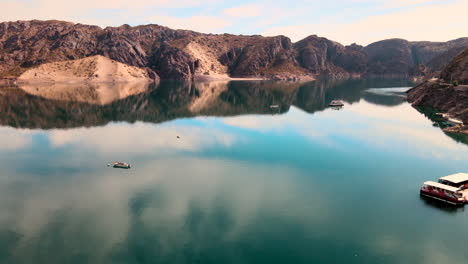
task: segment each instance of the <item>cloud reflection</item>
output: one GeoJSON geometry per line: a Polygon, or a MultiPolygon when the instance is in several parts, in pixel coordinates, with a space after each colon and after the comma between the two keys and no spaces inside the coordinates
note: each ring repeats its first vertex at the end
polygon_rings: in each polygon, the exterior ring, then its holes
{"type": "Polygon", "coordinates": [[[2,212],[11,207],[9,219],[0,218],[2,228],[20,233],[21,239],[14,245],[14,250],[20,253],[13,260],[40,263],[54,263],[72,256],[77,250],[89,261],[95,263],[107,263],[120,249],[121,244],[131,248],[135,246],[134,235],[143,240],[150,235],[153,243],[145,243],[146,254],[157,254],[156,259],[179,252],[188,244],[192,248],[210,246],[234,239],[256,230],[255,225],[261,214],[273,214],[275,218],[301,226],[324,221],[330,216],[318,190],[312,191],[299,186],[294,180],[298,173],[293,169],[277,166],[264,166],[250,163],[192,158],[175,158],[164,160],[154,160],[141,165],[135,170],[125,171],[106,169],[56,179],[39,181],[33,177],[21,179],[24,190],[23,194],[3,191],[18,184],[18,179],[13,178],[0,186],[0,208],[2,212]],[[58,252],[51,260],[40,254],[44,250],[58,252]],[[215,237],[207,240],[200,236],[217,233],[215,237]],[[150,248],[155,245],[162,247],[155,251],[150,248]],[[7,199],[6,195],[14,195],[13,199],[7,199]]]}
{"type": "Polygon", "coordinates": [[[0,150],[16,150],[28,147],[32,144],[32,137],[33,133],[28,130],[22,130],[6,127],[0,127],[0,150]]]}
{"type": "Polygon", "coordinates": [[[349,142],[356,141],[390,152],[397,152],[402,151],[409,155],[413,155],[425,158],[446,158],[457,160],[465,158],[467,149],[465,145],[459,144],[443,134],[440,129],[432,127],[431,121],[427,119],[408,104],[403,104],[391,107],[375,105],[362,100],[358,104],[346,105],[342,111],[336,111],[329,108],[318,115],[310,115],[292,106],[287,115],[273,116],[258,116],[252,115],[232,117],[223,119],[224,124],[262,133],[297,133],[315,144],[325,145],[329,147],[336,148],[346,151],[347,146],[338,144],[336,139],[340,138],[349,142]]]}
{"type": "Polygon", "coordinates": [[[102,127],[98,127],[91,129],[81,128],[66,130],[53,130],[48,134],[51,143],[53,147],[63,147],[72,145],[79,148],[86,148],[101,153],[113,153],[120,152],[128,154],[147,153],[154,151],[167,151],[174,150],[197,151],[215,144],[227,147],[231,146],[235,140],[235,136],[227,132],[214,129],[209,130],[199,127],[187,125],[175,125],[171,123],[167,123],[159,125],[154,125],[138,122],[132,125],[124,123],[115,123],[102,127]]]}

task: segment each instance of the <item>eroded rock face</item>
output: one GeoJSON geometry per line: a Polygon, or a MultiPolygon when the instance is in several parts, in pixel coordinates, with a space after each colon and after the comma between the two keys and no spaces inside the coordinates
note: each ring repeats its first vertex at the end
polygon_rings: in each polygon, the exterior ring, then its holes
{"type": "Polygon", "coordinates": [[[149,58],[156,49],[160,46],[162,42],[185,37],[192,37],[198,34],[194,32],[182,30],[174,30],[158,25],[148,25],[133,27],[126,25],[118,27],[109,27],[104,29],[104,33],[98,48],[99,53],[110,58],[130,65],[142,67],[145,66],[151,66],[149,63],[149,58]]]}
{"type": "Polygon", "coordinates": [[[468,47],[468,38],[462,38],[446,42],[430,42],[426,41],[412,42],[401,39],[392,39],[376,42],[369,45],[364,48],[364,52],[368,55],[369,61],[367,73],[373,75],[386,75],[409,76],[426,75],[435,71],[438,71],[446,65],[457,53],[461,48],[468,47]]]}
{"type": "Polygon", "coordinates": [[[456,81],[460,84],[463,84],[468,85],[468,49],[465,49],[465,50],[453,59],[443,70],[440,77],[448,82],[452,81],[456,81]]]}
{"type": "Polygon", "coordinates": [[[306,38],[296,43],[295,48],[297,52],[297,58],[301,66],[317,74],[325,74],[335,76],[346,76],[352,74],[360,74],[366,72],[367,64],[368,59],[361,46],[355,44],[350,46],[345,46],[333,41],[313,35],[306,38]]]}
{"type": "MultiPolygon", "coordinates": [[[[226,53],[221,56],[223,63],[229,66],[229,72],[234,76],[266,76],[284,73],[299,74],[301,70],[300,71],[299,65],[295,59],[293,46],[289,38],[283,36],[271,37],[266,38],[255,36],[243,41],[245,41],[243,47],[236,47],[231,49],[226,53]]],[[[234,43],[238,40],[234,39],[234,43]]]]}
{"type": "Polygon", "coordinates": [[[0,72],[2,76],[18,76],[26,69],[43,63],[77,59],[89,56],[96,54],[100,35],[103,31],[98,27],[59,21],[19,21],[17,22],[8,22],[0,23],[0,72]]]}
{"type": "Polygon", "coordinates": [[[156,25],[133,27],[126,25],[119,27],[110,27],[105,29],[95,26],[91,26],[59,21],[24,21],[0,23],[0,76],[18,76],[27,69],[44,63],[79,59],[95,55],[101,55],[132,66],[154,68],[150,63],[150,57],[164,41],[171,40],[175,38],[187,37],[198,34],[190,31],[174,30],[156,25]]]}
{"type": "Polygon", "coordinates": [[[408,41],[400,39],[393,39],[391,40],[386,40],[373,43],[365,47],[364,51],[367,55],[369,60],[368,73],[378,75],[408,75],[410,69],[414,67],[415,63],[413,59],[410,44],[408,41]]]}
{"type": "Polygon", "coordinates": [[[468,46],[468,37],[447,42],[409,42],[405,40],[395,39],[380,41],[364,47],[357,45],[344,46],[336,42],[315,36],[310,36],[294,44],[287,37],[281,36],[272,37],[204,34],[186,30],[175,30],[157,25],[108,27],[104,29],[99,27],[60,21],[34,21],[0,22],[0,77],[16,77],[28,69],[44,63],[73,60],[96,55],[101,55],[132,66],[145,67],[157,73],[164,79],[190,79],[197,75],[211,75],[239,77],[257,77],[279,79],[293,79],[306,76],[327,75],[342,77],[353,75],[396,75],[400,76],[417,75],[425,75],[440,69],[463,48],[468,46]]]}
{"type": "Polygon", "coordinates": [[[192,57],[182,50],[174,47],[166,43],[164,43],[156,52],[151,58],[151,66],[162,78],[167,79],[190,79],[193,75],[195,71],[196,62],[192,58],[192,57]]]}

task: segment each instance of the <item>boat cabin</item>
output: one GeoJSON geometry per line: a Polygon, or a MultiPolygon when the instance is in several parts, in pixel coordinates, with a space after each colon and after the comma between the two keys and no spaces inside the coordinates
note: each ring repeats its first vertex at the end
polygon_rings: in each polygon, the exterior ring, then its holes
{"type": "Polygon", "coordinates": [[[460,189],[456,187],[450,186],[435,182],[429,181],[423,183],[420,190],[420,195],[428,197],[441,201],[454,205],[463,205],[466,201],[460,189]]]}
{"type": "Polygon", "coordinates": [[[330,104],[328,105],[331,107],[340,107],[344,106],[344,105],[343,101],[339,100],[332,100],[330,104]]]}
{"type": "Polygon", "coordinates": [[[468,189],[468,173],[458,173],[450,175],[443,177],[441,177],[438,181],[439,183],[450,186],[459,188],[463,190],[464,189],[468,189]]]}

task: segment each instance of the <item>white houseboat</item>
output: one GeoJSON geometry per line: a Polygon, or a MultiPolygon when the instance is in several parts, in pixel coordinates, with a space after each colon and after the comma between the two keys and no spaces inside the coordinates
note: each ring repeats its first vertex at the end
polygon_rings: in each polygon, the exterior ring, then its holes
{"type": "Polygon", "coordinates": [[[452,205],[460,206],[466,204],[466,198],[462,192],[460,188],[447,185],[430,181],[426,181],[421,187],[420,191],[420,195],[431,198],[448,203],[452,205]]]}
{"type": "Polygon", "coordinates": [[[462,190],[468,189],[468,173],[457,173],[455,174],[454,174],[442,177],[438,180],[439,183],[447,185],[454,187],[460,188],[462,190]]]}

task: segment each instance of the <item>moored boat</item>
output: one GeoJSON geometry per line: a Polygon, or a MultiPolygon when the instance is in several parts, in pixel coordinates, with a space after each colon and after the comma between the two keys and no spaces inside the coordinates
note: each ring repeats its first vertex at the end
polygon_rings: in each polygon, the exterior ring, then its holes
{"type": "Polygon", "coordinates": [[[344,105],[343,101],[339,100],[332,100],[329,105],[331,107],[340,107],[344,106],[344,105]]]}
{"type": "Polygon", "coordinates": [[[114,168],[129,169],[131,168],[131,165],[127,163],[123,162],[114,162],[113,164],[112,162],[112,167],[114,168]]]}
{"type": "Polygon", "coordinates": [[[455,118],[449,118],[448,117],[447,122],[453,125],[454,126],[462,126],[464,125],[463,121],[460,120],[455,118]]]}
{"type": "Polygon", "coordinates": [[[428,181],[423,183],[420,190],[420,195],[441,201],[452,205],[461,206],[466,203],[466,199],[461,191],[461,189],[457,187],[450,186],[432,181],[428,181]]]}
{"type": "Polygon", "coordinates": [[[454,174],[442,177],[437,181],[442,184],[447,185],[454,187],[460,188],[461,190],[468,189],[468,173],[458,173],[454,174]]]}

